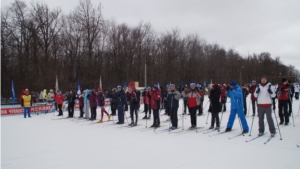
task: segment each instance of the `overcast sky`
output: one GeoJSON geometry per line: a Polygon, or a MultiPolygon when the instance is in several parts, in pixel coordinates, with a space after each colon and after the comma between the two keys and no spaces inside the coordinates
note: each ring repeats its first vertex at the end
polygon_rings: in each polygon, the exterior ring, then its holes
{"type": "MultiPolygon", "coordinates": [[[[133,26],[136,25],[141,21],[150,23],[157,32],[162,32],[169,31],[174,28],[178,28],[181,32],[182,37],[188,34],[197,34],[201,37],[209,42],[216,42],[227,49],[233,48],[244,56],[254,53],[269,52],[273,58],[279,55],[284,64],[289,65],[293,65],[300,71],[300,0],[204,0],[91,0],[95,5],[101,2],[103,7],[103,14],[106,19],[114,18],[118,23],[123,22],[133,26]]],[[[42,0],[52,7],[61,7],[64,13],[67,14],[77,6],[79,1],[75,0],[42,0]]],[[[3,8],[14,1],[11,0],[1,0],[3,8]]],[[[23,0],[29,5],[33,0],[23,0]]]]}

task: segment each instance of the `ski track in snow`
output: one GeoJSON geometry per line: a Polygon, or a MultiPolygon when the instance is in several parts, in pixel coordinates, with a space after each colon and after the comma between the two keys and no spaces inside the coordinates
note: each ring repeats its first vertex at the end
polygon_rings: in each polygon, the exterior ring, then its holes
{"type": "MultiPolygon", "coordinates": [[[[279,168],[285,168],[294,169],[299,168],[300,164],[299,158],[300,150],[297,146],[300,142],[300,119],[297,115],[300,101],[294,100],[293,107],[296,127],[293,127],[293,122],[291,118],[289,126],[280,128],[282,135],[282,141],[277,129],[277,135],[266,144],[263,143],[270,137],[267,124],[264,131],[268,133],[246,144],[245,140],[249,140],[257,136],[258,132],[258,118],[254,117],[253,129],[250,138],[249,133],[232,139],[227,138],[240,134],[240,126],[237,118],[234,125],[234,131],[213,137],[208,136],[218,133],[216,131],[205,134],[201,131],[210,127],[211,116],[209,115],[208,125],[206,122],[208,106],[204,110],[204,116],[197,116],[197,127],[205,127],[197,130],[202,134],[191,131],[172,133],[174,131],[159,132],[168,128],[170,124],[162,122],[169,118],[166,116],[160,116],[162,126],[155,131],[152,129],[141,130],[146,127],[146,120],[140,120],[145,115],[141,111],[139,114],[139,126],[130,128],[125,118],[123,126],[114,124],[113,121],[90,125],[91,121],[74,119],[52,120],[54,118],[59,118],[51,113],[38,115],[32,114],[32,118],[23,119],[23,115],[2,116],[1,121],[1,169],[79,169],[86,168],[91,169],[95,168],[140,169],[170,169],[168,168],[181,169],[205,168],[214,169],[237,169],[270,168],[274,169],[279,168]]],[[[230,109],[230,98],[227,102],[227,112],[224,113],[220,132],[225,131],[230,109]]],[[[184,119],[184,129],[187,130],[190,126],[190,117],[186,116],[183,118],[179,117],[178,128],[175,132],[182,129],[182,119],[184,119]]],[[[250,115],[252,115],[252,106],[249,107],[249,102],[250,96],[248,96],[247,105],[250,115]]],[[[183,111],[181,99],[178,114],[180,117],[183,111]]],[[[148,128],[152,125],[153,117],[147,121],[148,128]]],[[[250,128],[251,127],[252,117],[246,119],[250,128]]],[[[100,110],[98,107],[97,112],[97,120],[100,119],[100,110]]],[[[78,118],[79,112],[75,111],[74,118],[78,118]]],[[[209,99],[205,97],[204,106],[209,99]]],[[[117,115],[112,118],[117,122],[117,115]]],[[[67,112],[63,112],[66,118],[67,112]]],[[[104,114],[104,120],[108,119],[104,114]]],[[[277,124],[275,118],[273,123],[277,124]]],[[[127,117],[129,117],[129,112],[127,112],[127,117]]],[[[163,114],[163,110],[159,113],[163,114]]]]}

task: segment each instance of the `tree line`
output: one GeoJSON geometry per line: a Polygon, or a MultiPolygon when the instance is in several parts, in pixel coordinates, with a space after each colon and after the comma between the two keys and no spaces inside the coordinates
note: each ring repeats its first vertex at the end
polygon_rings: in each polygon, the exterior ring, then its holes
{"type": "Polygon", "coordinates": [[[65,91],[75,87],[78,79],[83,88],[97,88],[99,84],[99,79],[102,75],[103,88],[108,89],[126,81],[138,81],[141,87],[159,83],[163,85],[171,82],[179,85],[182,80],[186,84],[193,82],[203,84],[204,79],[208,82],[228,83],[232,80],[245,84],[254,79],[258,80],[263,75],[267,75],[273,83],[280,82],[281,77],[288,77],[293,81],[299,80],[300,72],[291,65],[286,66],[281,62],[280,57],[271,57],[271,53],[265,52],[243,56],[233,49],[227,49],[216,43],[209,43],[196,34],[181,36],[179,29],[173,29],[164,33],[156,33],[150,23],[139,22],[135,27],[124,23],[120,23],[103,17],[101,3],[95,5],[89,0],[80,0],[76,8],[68,14],[63,14],[60,8],[50,9],[46,3],[33,1],[30,5],[20,0],[16,0],[1,11],[1,95],[10,96],[11,79],[15,79],[15,89],[17,93],[25,88],[36,91],[54,88],[56,75],[58,76],[60,88],[65,91]],[[145,72],[147,77],[145,82],[145,72]]]}

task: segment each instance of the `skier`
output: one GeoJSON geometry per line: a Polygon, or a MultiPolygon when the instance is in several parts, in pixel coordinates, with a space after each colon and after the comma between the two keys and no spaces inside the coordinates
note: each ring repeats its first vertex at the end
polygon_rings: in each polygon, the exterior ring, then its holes
{"type": "Polygon", "coordinates": [[[297,83],[294,84],[295,98],[297,100],[299,100],[299,89],[300,91],[299,84],[297,83]]]}
{"type": "Polygon", "coordinates": [[[64,99],[64,95],[62,95],[60,90],[57,90],[57,91],[54,97],[58,107],[59,111],[59,112],[58,116],[62,116],[63,115],[62,106],[63,102],[65,98],[64,99]]]}
{"type": "Polygon", "coordinates": [[[51,88],[47,96],[48,103],[52,103],[54,100],[54,93],[52,89],[51,88]]]}
{"type": "Polygon", "coordinates": [[[251,94],[252,108],[253,112],[252,116],[255,116],[256,104],[256,98],[254,97],[254,93],[256,89],[257,85],[255,79],[254,81],[253,79],[252,84],[249,90],[249,94],[250,92],[251,94]]]}
{"type": "Polygon", "coordinates": [[[288,107],[289,93],[289,87],[288,82],[286,78],[283,78],[282,81],[282,85],[279,87],[277,92],[279,105],[279,113],[280,123],[278,124],[282,125],[285,121],[285,125],[288,125],[289,121],[288,107]],[[283,111],[285,112],[282,112],[283,111]]]}
{"type": "Polygon", "coordinates": [[[187,85],[186,84],[183,92],[182,90],[182,94],[184,106],[184,113],[181,115],[185,115],[186,113],[187,104],[188,100],[188,96],[189,90],[187,85]]]}
{"type": "Polygon", "coordinates": [[[241,85],[243,95],[244,107],[244,114],[246,117],[247,111],[247,104],[246,100],[249,93],[247,89],[246,90],[245,85],[241,85]]]}
{"type": "Polygon", "coordinates": [[[191,90],[188,95],[188,104],[189,110],[191,121],[191,127],[188,129],[192,130],[190,129],[195,129],[197,124],[195,123],[197,123],[196,120],[197,122],[196,116],[197,106],[199,106],[201,101],[201,97],[196,89],[196,84],[194,83],[192,83],[190,84],[191,90]]]}
{"type": "Polygon", "coordinates": [[[80,116],[77,118],[83,118],[84,110],[83,112],[84,102],[83,95],[82,95],[80,90],[77,91],[77,96],[76,97],[79,103],[80,116]]]}
{"type": "Polygon", "coordinates": [[[83,98],[84,104],[84,109],[85,115],[84,119],[88,120],[89,118],[89,110],[90,104],[88,98],[88,96],[91,91],[87,89],[83,91],[84,100],[83,98]]]}
{"type": "Polygon", "coordinates": [[[223,108],[223,112],[226,112],[226,105],[227,97],[226,84],[224,84],[222,85],[221,94],[221,105],[223,108]]]}
{"type": "MultiPolygon", "coordinates": [[[[144,88],[143,92],[142,90],[142,95],[144,106],[143,114],[144,113],[146,112],[146,108],[145,104],[146,94],[147,88],[144,88]]],[[[143,117],[143,119],[144,119],[144,118],[143,117]]]]}
{"type": "Polygon", "coordinates": [[[76,96],[74,95],[72,90],[70,90],[68,96],[67,95],[68,107],[68,118],[73,118],[74,112],[74,108],[76,96]]]}
{"type": "Polygon", "coordinates": [[[152,93],[151,88],[152,87],[148,86],[145,96],[145,100],[144,104],[145,108],[145,117],[144,115],[143,119],[150,119],[151,117],[151,109],[150,105],[151,107],[150,102],[152,93]],[[147,114],[149,110],[149,115],[147,118],[147,114]]]}
{"type": "Polygon", "coordinates": [[[288,107],[289,116],[291,116],[292,110],[293,97],[294,93],[294,85],[290,82],[292,81],[288,80],[289,89],[289,93],[288,97],[289,95],[288,105],[289,109],[288,107]]]}
{"type": "Polygon", "coordinates": [[[116,96],[117,96],[118,112],[118,122],[115,124],[124,124],[124,108],[126,100],[125,95],[125,93],[121,86],[117,86],[117,91],[116,96]]]}
{"type": "Polygon", "coordinates": [[[111,117],[105,109],[104,107],[105,105],[105,96],[103,92],[102,93],[102,88],[99,87],[98,89],[98,93],[97,98],[99,108],[100,106],[101,112],[101,119],[96,123],[101,123],[103,122],[103,118],[104,112],[108,117],[108,121],[109,121],[111,117]]]}
{"type": "Polygon", "coordinates": [[[166,85],[166,90],[164,94],[165,94],[163,102],[165,110],[165,111],[164,115],[168,115],[169,116],[170,115],[168,103],[167,96],[169,91],[170,93],[170,85],[166,85]]]}
{"type": "Polygon", "coordinates": [[[266,115],[268,124],[270,133],[271,133],[271,137],[274,137],[276,132],[276,131],[272,117],[272,107],[271,109],[272,101],[272,97],[275,97],[275,93],[274,89],[271,85],[271,84],[267,82],[267,77],[265,76],[264,75],[261,79],[261,83],[259,86],[258,85],[254,94],[254,97],[257,98],[257,105],[259,121],[259,132],[258,136],[262,136],[264,132],[264,117],[266,113],[266,115]]]}
{"type": "Polygon", "coordinates": [[[244,134],[249,132],[249,128],[246,120],[245,117],[243,110],[244,105],[243,104],[243,99],[242,90],[239,86],[235,81],[231,81],[229,89],[227,86],[227,98],[228,96],[231,100],[231,109],[229,119],[227,125],[227,127],[225,131],[227,132],[231,131],[235,120],[236,115],[237,113],[239,117],[242,124],[243,131],[241,132],[244,134]]]}
{"type": "Polygon", "coordinates": [[[91,114],[91,118],[88,120],[94,121],[92,120],[96,120],[97,112],[96,113],[97,105],[97,96],[95,90],[96,89],[91,89],[93,90],[89,93],[88,98],[90,105],[91,114]]]}
{"type": "Polygon", "coordinates": [[[212,116],[211,121],[211,125],[209,129],[214,129],[214,125],[216,121],[216,126],[215,130],[219,130],[220,128],[219,113],[221,110],[221,103],[220,101],[221,91],[218,85],[219,84],[214,84],[212,89],[211,89],[209,97],[211,104],[211,112],[212,116]]]}
{"type": "Polygon", "coordinates": [[[153,125],[150,127],[160,127],[160,119],[159,115],[160,116],[159,112],[161,96],[161,92],[157,85],[155,85],[154,84],[153,89],[151,96],[150,105],[151,103],[151,108],[153,111],[154,120],[153,121],[153,125]]]}
{"type": "Polygon", "coordinates": [[[170,115],[172,126],[169,128],[172,130],[177,129],[178,125],[178,120],[177,115],[179,104],[179,100],[181,97],[181,95],[179,91],[177,91],[174,84],[172,84],[170,86],[171,88],[170,92],[168,92],[167,96],[168,104],[170,115]]]}
{"type": "Polygon", "coordinates": [[[199,104],[198,109],[199,111],[198,116],[201,116],[203,113],[203,108],[204,96],[204,92],[200,84],[197,84],[197,90],[198,92],[201,97],[200,102],[200,106],[199,104]]]}
{"type": "Polygon", "coordinates": [[[129,126],[137,126],[138,118],[138,110],[137,112],[139,104],[136,92],[130,87],[128,87],[128,93],[126,95],[128,103],[129,102],[130,108],[131,124],[130,122],[129,126]],[[134,113],[136,118],[135,123],[134,121],[134,113]]]}
{"type": "Polygon", "coordinates": [[[30,113],[30,108],[32,105],[32,99],[30,94],[29,96],[29,92],[28,90],[25,91],[25,95],[22,96],[22,102],[21,100],[22,106],[24,109],[24,118],[26,118],[27,113],[28,115],[28,117],[31,118],[30,113]]]}
{"type": "Polygon", "coordinates": [[[108,93],[108,95],[110,99],[111,114],[111,116],[116,116],[117,103],[116,88],[112,88],[111,90],[112,91],[108,93]]]}

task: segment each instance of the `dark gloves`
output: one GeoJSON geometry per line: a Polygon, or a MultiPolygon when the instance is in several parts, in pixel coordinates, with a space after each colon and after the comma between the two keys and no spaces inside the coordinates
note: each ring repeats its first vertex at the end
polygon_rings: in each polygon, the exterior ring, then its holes
{"type": "Polygon", "coordinates": [[[270,88],[267,90],[269,94],[273,94],[273,93],[270,88]]]}
{"type": "Polygon", "coordinates": [[[260,92],[260,88],[257,88],[256,93],[259,93],[260,92]]]}

